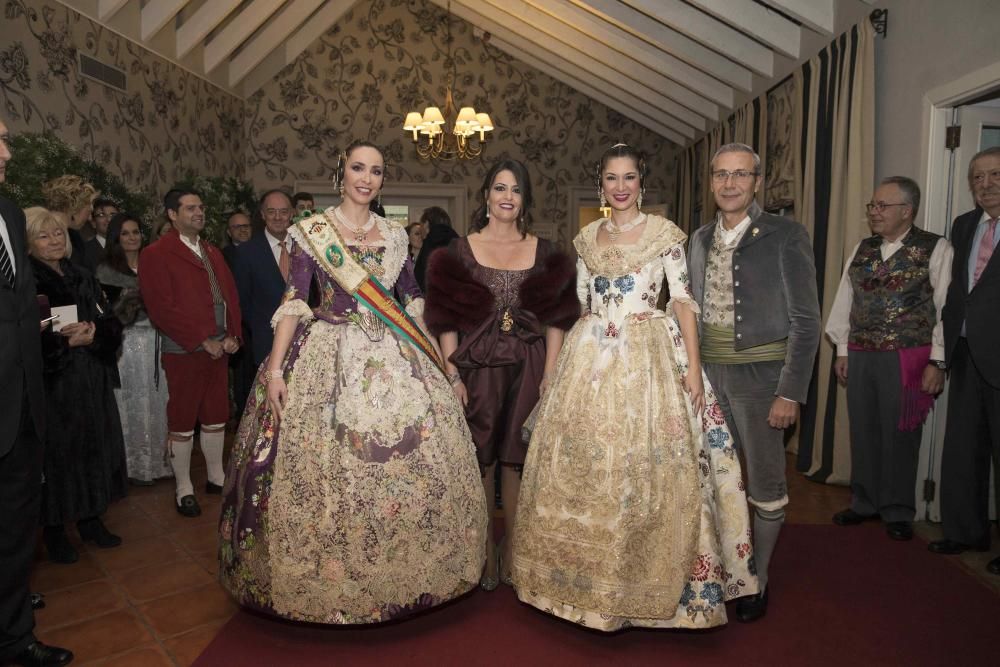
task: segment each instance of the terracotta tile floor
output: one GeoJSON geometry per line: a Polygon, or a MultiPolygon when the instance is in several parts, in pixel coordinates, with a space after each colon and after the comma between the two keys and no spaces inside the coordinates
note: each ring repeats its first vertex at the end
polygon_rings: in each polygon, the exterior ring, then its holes
{"type": "MultiPolygon", "coordinates": [[[[74,664],[152,667],[163,665],[191,665],[237,608],[216,581],[216,523],[221,499],[198,492],[205,487],[204,466],[197,453],[193,456],[193,481],[204,514],[196,519],[183,518],[172,509],[173,480],[164,480],[151,487],[131,487],[129,497],[113,505],[105,518],[110,529],[123,537],[123,546],[106,550],[81,545],[73,527],[67,531],[81,553],[80,561],[70,566],[47,563],[41,546],[32,576],[33,590],[46,594],[47,608],[36,612],[36,633],[43,641],[70,648],[78,656],[74,664]]],[[[828,523],[832,514],[848,505],[848,489],[812,483],[794,471],[789,458],[790,506],[787,520],[792,523],[828,523]]],[[[983,573],[986,554],[977,554],[968,561],[969,569],[1000,590],[1000,579],[983,573]]],[[[917,528],[921,536],[934,528],[917,528]]]]}

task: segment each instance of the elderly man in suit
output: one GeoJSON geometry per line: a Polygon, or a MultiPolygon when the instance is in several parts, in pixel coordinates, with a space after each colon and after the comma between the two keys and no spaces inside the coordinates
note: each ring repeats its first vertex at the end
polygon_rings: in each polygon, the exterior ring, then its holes
{"type": "MultiPolygon", "coordinates": [[[[988,491],[991,458],[1000,487],[1000,348],[997,344],[1000,327],[1000,254],[996,251],[1000,235],[1000,146],[980,151],[970,162],[968,179],[977,208],[957,218],[953,224],[951,238],[954,249],[951,281],[943,311],[946,363],[950,376],[947,423],[942,455],[941,508],[944,539],[929,544],[931,552],[955,555],[967,549],[988,550],[990,545],[988,513],[988,491]]],[[[995,558],[986,565],[989,572],[1000,575],[1000,558],[995,558]]],[[[1000,504],[1000,488],[995,497],[1000,504]]]]}
{"type": "Polygon", "coordinates": [[[749,502],[754,506],[754,538],[755,560],[761,593],[738,600],[735,617],[745,623],[765,615],[769,598],[768,567],[784,518],[784,508],[788,501],[785,468],[784,431],[798,421],[800,405],[806,401],[821,330],[814,260],[808,233],[799,223],[763,212],[753,199],[762,182],[760,158],[749,146],[734,143],[721,146],[711,160],[711,185],[718,211],[715,221],[696,230],[691,237],[689,259],[692,290],[700,308],[702,364],[746,463],[749,502]]]}
{"type": "Polygon", "coordinates": [[[200,516],[201,509],[195,497],[190,476],[190,463],[195,425],[200,424],[199,442],[207,465],[206,493],[221,494],[225,475],[223,464],[224,431],[229,415],[227,355],[235,353],[241,345],[241,321],[239,301],[232,275],[219,249],[199,237],[205,223],[205,207],[198,193],[187,190],[171,190],[165,197],[164,205],[173,227],[142,252],[139,261],[140,291],[150,319],[161,333],[161,363],[166,377],[169,396],[167,407],[168,445],[176,483],[176,510],[185,517],[200,516]]]}
{"type": "MultiPolygon", "coordinates": [[[[24,213],[10,201],[0,198],[0,350],[0,383],[4,388],[4,400],[0,401],[0,517],[0,618],[0,664],[35,665],[64,665],[74,658],[70,651],[38,642],[33,634],[34,618],[29,590],[29,574],[40,516],[44,422],[44,404],[38,306],[34,276],[28,259],[24,213]]],[[[7,145],[7,126],[0,120],[0,183],[5,181],[10,152],[7,145]]]]}
{"type": "Polygon", "coordinates": [[[287,234],[294,211],[291,198],[282,190],[270,190],[261,197],[259,205],[261,217],[264,221],[264,229],[238,248],[235,256],[234,271],[245,326],[250,332],[254,365],[259,367],[270,351],[273,340],[271,318],[281,302],[288,276],[293,241],[287,234]]]}
{"type": "Polygon", "coordinates": [[[866,207],[872,235],[858,243],[847,262],[825,329],[838,351],[833,370],[841,384],[846,386],[850,422],[851,476],[851,506],[833,515],[835,525],[850,526],[881,517],[891,540],[911,540],[916,480],[923,422],[945,384],[943,327],[940,314],[950,282],[953,251],[947,239],[913,225],[920,205],[920,188],[911,178],[896,176],[883,179],[866,207]]]}

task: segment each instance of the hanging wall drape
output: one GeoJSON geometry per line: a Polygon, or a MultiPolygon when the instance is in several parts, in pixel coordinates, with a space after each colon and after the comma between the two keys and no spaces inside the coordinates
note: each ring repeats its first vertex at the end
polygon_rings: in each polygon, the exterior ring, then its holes
{"type": "MultiPolygon", "coordinates": [[[[798,219],[808,229],[813,242],[818,278],[818,291],[824,324],[828,316],[846,259],[856,243],[869,234],[864,215],[864,206],[874,181],[874,31],[867,19],[834,41],[795,73],[797,100],[793,130],[799,138],[794,189],[795,208],[798,219]]],[[[848,484],[850,477],[848,422],[845,391],[837,384],[832,368],[836,350],[825,338],[821,344],[807,404],[803,408],[801,423],[793,449],[797,447],[797,467],[818,481],[848,484]]]]}

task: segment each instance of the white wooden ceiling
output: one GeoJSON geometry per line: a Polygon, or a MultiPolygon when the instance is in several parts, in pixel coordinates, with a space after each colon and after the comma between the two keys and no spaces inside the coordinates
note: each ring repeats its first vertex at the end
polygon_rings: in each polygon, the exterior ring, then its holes
{"type": "MultiPolygon", "coordinates": [[[[813,33],[833,38],[837,0],[451,0],[451,12],[490,36],[489,43],[681,146],[687,144],[731,110],[738,93],[759,93],[753,88],[775,76],[775,57],[799,59],[804,36],[813,33]]],[[[59,0],[66,5],[240,97],[249,97],[335,24],[358,0],[59,0]]],[[[445,9],[448,0],[428,0],[445,9]]]]}

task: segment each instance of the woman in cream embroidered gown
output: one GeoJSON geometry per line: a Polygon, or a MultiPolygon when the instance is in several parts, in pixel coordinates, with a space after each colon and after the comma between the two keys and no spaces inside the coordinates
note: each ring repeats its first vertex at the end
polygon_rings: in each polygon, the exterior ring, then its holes
{"type": "MultiPolygon", "coordinates": [[[[247,404],[227,472],[220,529],[221,578],[224,586],[245,606],[289,619],[331,624],[373,623],[401,617],[459,596],[477,585],[485,558],[486,511],[474,448],[464,415],[445,377],[430,358],[363,307],[325,271],[304,239],[310,217],[289,229],[295,243],[286,297],[274,316],[275,342],[247,404]],[[313,310],[306,305],[311,281],[316,281],[323,302],[313,310]]],[[[367,211],[382,184],[383,156],[373,145],[355,142],[347,151],[342,204],[321,214],[338,229],[349,252],[420,322],[423,304],[407,255],[408,241],[404,229],[367,211]]]]}
{"type": "Polygon", "coordinates": [[[546,612],[595,629],[611,631],[630,626],[669,628],[704,628],[726,623],[725,601],[756,592],[749,521],[739,461],[721,410],[694,354],[689,361],[685,349],[697,349],[695,323],[697,307],[690,292],[683,249],[685,234],[666,218],[639,213],[643,160],[630,146],[618,145],[606,152],[600,168],[600,185],[614,211],[612,219],[601,219],[585,227],[574,241],[578,255],[578,295],[586,313],[567,335],[552,384],[542,398],[526,461],[515,529],[513,575],[520,599],[546,612]],[[669,289],[668,313],[656,308],[664,277],[669,289]]]}

